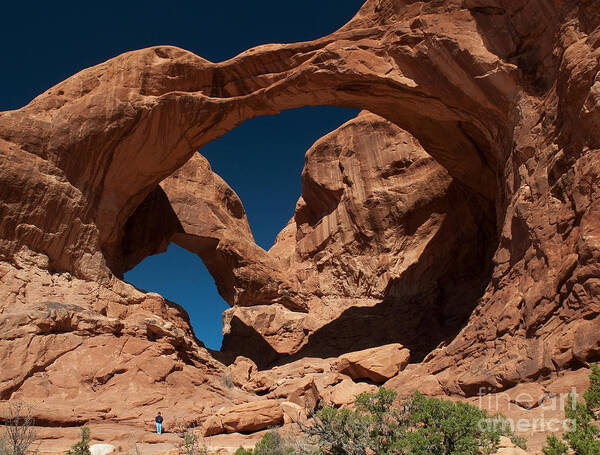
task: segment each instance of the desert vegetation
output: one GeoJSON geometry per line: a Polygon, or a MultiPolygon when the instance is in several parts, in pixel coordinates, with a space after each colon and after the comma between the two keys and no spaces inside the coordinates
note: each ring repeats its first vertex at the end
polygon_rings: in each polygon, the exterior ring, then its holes
{"type": "Polygon", "coordinates": [[[319,453],[335,455],[360,455],[369,453],[392,454],[428,454],[451,455],[478,453],[487,455],[496,452],[501,436],[509,436],[517,445],[524,446],[523,442],[513,435],[505,418],[500,415],[490,415],[485,411],[466,403],[428,398],[418,392],[399,406],[393,406],[397,396],[395,392],[380,388],[376,394],[361,394],[356,401],[356,410],[340,409],[325,407],[318,411],[313,422],[305,431],[315,442],[319,449],[319,453]]]}
{"type": "MultiPolygon", "coordinates": [[[[525,440],[513,434],[507,418],[500,414],[491,415],[478,407],[465,403],[426,397],[418,392],[397,406],[397,393],[381,388],[375,393],[364,393],[358,396],[353,409],[326,406],[313,413],[310,423],[305,425],[300,424],[301,434],[294,438],[286,438],[273,431],[266,434],[253,450],[239,448],[235,455],[361,455],[372,454],[395,455],[490,455],[497,452],[501,436],[508,437],[516,446],[526,449],[525,440]]],[[[543,450],[545,455],[600,455],[600,368],[596,365],[591,365],[590,386],[583,395],[584,401],[577,401],[575,395],[570,394],[565,410],[565,419],[570,423],[569,428],[560,438],[555,434],[550,435],[543,450]]]]}
{"type": "Polygon", "coordinates": [[[283,436],[279,433],[275,431],[270,431],[263,436],[253,449],[246,449],[241,447],[236,451],[234,455],[291,455],[296,454],[300,455],[319,454],[316,446],[304,435],[289,435],[283,436]]]}
{"type": "Polygon", "coordinates": [[[4,421],[3,429],[0,432],[0,455],[24,455],[34,453],[33,447],[37,437],[33,426],[34,422],[32,416],[31,410],[26,406],[19,402],[13,402],[8,404],[4,421]]]}
{"type": "Polygon", "coordinates": [[[73,445],[71,449],[66,452],[66,455],[90,455],[90,447],[89,449],[90,441],[90,432],[89,428],[84,426],[80,431],[80,440],[73,445]]]}
{"type": "Polygon", "coordinates": [[[508,436],[516,444],[524,448],[524,441],[513,434],[505,418],[500,415],[490,415],[485,411],[466,403],[429,398],[417,392],[399,406],[394,406],[398,395],[393,391],[381,388],[375,393],[363,393],[356,399],[355,410],[325,406],[314,413],[310,424],[300,426],[303,435],[296,439],[285,439],[275,432],[267,433],[253,450],[239,448],[235,455],[289,455],[293,454],[312,455],[365,455],[371,453],[397,455],[420,454],[451,455],[474,454],[490,455],[497,450],[501,436],[508,436]]]}
{"type": "Polygon", "coordinates": [[[560,440],[555,434],[549,435],[543,451],[545,455],[563,455],[571,453],[577,455],[600,455],[600,430],[597,425],[600,415],[600,367],[595,364],[591,366],[590,386],[583,396],[585,401],[577,401],[573,393],[569,394],[565,410],[565,417],[569,423],[569,427],[560,440]]]}

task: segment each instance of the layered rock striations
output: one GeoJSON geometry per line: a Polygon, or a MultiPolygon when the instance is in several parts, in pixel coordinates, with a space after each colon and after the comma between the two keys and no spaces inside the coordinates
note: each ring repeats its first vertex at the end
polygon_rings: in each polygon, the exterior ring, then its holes
{"type": "MultiPolygon", "coordinates": [[[[204,422],[209,414],[221,416],[215,427],[232,428],[237,406],[256,401],[259,387],[283,401],[266,373],[247,390],[219,385],[227,362],[242,353],[264,368],[275,361],[293,377],[306,355],[321,360],[394,342],[408,349],[413,363],[388,382],[397,389],[419,380],[437,393],[472,396],[483,390],[501,391],[522,382],[547,381],[600,358],[600,156],[600,5],[590,0],[459,0],[433,1],[369,0],[349,23],[333,34],[311,42],[257,47],[223,63],[213,63],[175,47],[162,46],[130,52],[81,72],[45,92],[19,110],[0,113],[0,363],[0,398],[37,400],[39,420],[53,424],[74,424],[93,419],[127,419],[141,423],[157,406],[156,395],[204,422]],[[196,151],[250,117],[301,106],[331,104],[367,110],[316,143],[307,154],[301,195],[292,219],[268,253],[255,245],[240,200],[196,151]],[[201,256],[212,273],[220,293],[234,307],[225,314],[224,354],[209,353],[195,340],[184,311],[159,297],[133,289],[117,278],[146,256],[160,251],[172,240],[201,256]],[[195,396],[202,396],[203,411],[193,405],[195,396]],[[52,416],[43,409],[62,409],[52,416]]],[[[326,395],[338,404],[352,401],[347,391],[370,387],[324,369],[318,373],[326,395]]],[[[267,402],[276,420],[285,420],[283,407],[267,402]]]]}

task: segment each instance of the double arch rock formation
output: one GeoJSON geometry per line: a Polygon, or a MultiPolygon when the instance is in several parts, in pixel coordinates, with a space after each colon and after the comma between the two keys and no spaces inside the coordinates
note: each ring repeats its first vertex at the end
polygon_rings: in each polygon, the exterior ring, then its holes
{"type": "MultiPolygon", "coordinates": [[[[434,374],[445,392],[473,396],[482,386],[499,390],[577,366],[600,356],[600,206],[598,189],[600,136],[600,8],[594,1],[556,0],[368,0],[350,23],[328,36],[311,42],[255,47],[223,63],[213,63],[179,48],[162,46],[130,52],[72,76],[18,110],[0,113],[0,251],[3,300],[0,315],[13,330],[3,338],[2,362],[16,369],[0,378],[0,398],[11,398],[32,389],[61,358],[85,348],[90,340],[132,339],[120,348],[132,365],[97,374],[90,368],[88,382],[112,400],[121,375],[146,372],[153,358],[162,358],[157,371],[136,379],[141,384],[184,380],[200,387],[223,366],[195,342],[184,311],[154,295],[134,291],[117,278],[146,256],[161,251],[172,240],[202,256],[231,309],[226,314],[225,352],[250,354],[266,365],[284,355],[337,355],[350,347],[335,336],[367,319],[406,325],[386,327],[367,345],[402,340],[423,360],[410,374],[434,374]],[[299,106],[328,104],[369,110],[317,143],[307,155],[302,194],[293,218],[269,253],[255,246],[240,199],[195,151],[249,118],[299,106]],[[452,323],[431,322],[434,334],[425,339],[427,317],[414,324],[416,315],[441,315],[452,323]],[[21,367],[13,367],[17,352],[32,358],[21,367]],[[331,176],[319,163],[335,163],[340,172],[331,176]],[[70,341],[56,349],[60,336],[70,341]],[[33,330],[26,321],[41,321],[33,330]],[[321,349],[330,340],[332,352],[321,349]]],[[[206,386],[205,391],[215,403],[245,401],[246,397],[206,386]]],[[[87,347],[100,358],[110,357],[110,348],[87,347]]]]}
{"type": "MultiPolygon", "coordinates": [[[[407,129],[454,176],[491,199],[496,191],[496,161],[506,152],[500,144],[510,144],[510,137],[501,127],[508,124],[518,95],[517,69],[486,50],[480,37],[476,55],[469,51],[470,40],[479,35],[470,11],[457,7],[442,24],[435,13],[427,24],[427,14],[396,2],[368,3],[349,24],[331,36],[313,42],[279,46],[271,45],[252,49],[229,61],[217,65],[178,48],[160,47],[131,52],[80,73],[42,94],[21,110],[2,114],[2,137],[7,146],[22,148],[34,160],[42,160],[77,190],[70,205],[81,205],[72,216],[80,221],[81,227],[59,234],[55,226],[41,226],[41,232],[22,232],[12,236],[21,238],[36,237],[31,243],[61,243],[49,256],[58,269],[71,270],[83,277],[96,278],[102,274],[99,250],[110,266],[117,268],[121,234],[127,219],[156,185],[184,164],[195,151],[248,118],[305,105],[329,104],[365,108],[407,129]],[[454,75],[461,68],[471,74],[454,75]],[[83,253],[79,245],[86,245],[91,250],[83,253]]],[[[14,224],[42,225],[39,219],[32,223],[18,221],[14,224]]]]}

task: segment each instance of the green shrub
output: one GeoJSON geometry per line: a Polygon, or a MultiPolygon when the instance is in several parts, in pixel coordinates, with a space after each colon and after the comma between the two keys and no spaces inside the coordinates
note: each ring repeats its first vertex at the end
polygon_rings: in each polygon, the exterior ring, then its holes
{"type": "Polygon", "coordinates": [[[326,453],[334,455],[354,454],[359,455],[364,453],[369,446],[370,431],[367,417],[357,412],[346,409],[337,410],[331,407],[324,407],[318,411],[314,417],[312,425],[304,429],[309,435],[313,437],[317,446],[326,453]]]}
{"type": "Polygon", "coordinates": [[[410,431],[403,435],[400,446],[412,454],[424,454],[428,453],[445,454],[475,454],[480,453],[486,455],[496,452],[501,436],[509,436],[516,444],[523,444],[512,433],[506,419],[500,415],[489,416],[486,411],[467,403],[461,402],[454,403],[449,401],[432,398],[427,398],[417,392],[407,404],[407,419],[409,423],[410,431]]]}
{"type": "Polygon", "coordinates": [[[265,434],[262,438],[256,445],[253,452],[253,455],[293,455],[293,450],[287,447],[284,441],[281,436],[276,432],[272,431],[265,434]]]}
{"type": "Polygon", "coordinates": [[[559,439],[553,434],[547,438],[546,444],[543,448],[543,453],[546,455],[564,455],[568,453],[568,446],[563,441],[559,439]]]}
{"type": "Polygon", "coordinates": [[[295,437],[286,440],[278,433],[274,431],[270,431],[264,435],[260,441],[256,445],[254,450],[248,449],[241,447],[237,449],[234,455],[318,455],[313,446],[307,443],[303,437],[299,438],[295,437]]]}
{"type": "Polygon", "coordinates": [[[417,392],[400,407],[394,409],[393,404],[397,396],[395,392],[380,388],[375,394],[362,394],[356,399],[356,411],[326,407],[318,410],[312,424],[304,428],[325,455],[363,455],[370,453],[385,455],[399,454],[424,455],[460,455],[491,454],[497,450],[500,436],[509,436],[516,443],[522,445],[522,441],[514,437],[505,418],[501,415],[489,416],[487,412],[469,404],[461,402],[456,403],[427,397],[417,392]]]}
{"type": "Polygon", "coordinates": [[[584,394],[584,398],[588,409],[596,418],[600,407],[600,367],[596,364],[592,364],[591,369],[592,371],[590,375],[590,387],[584,394]]]}
{"type": "Polygon", "coordinates": [[[575,396],[571,393],[568,398],[565,409],[565,416],[570,424],[569,428],[562,437],[563,441],[559,440],[554,434],[547,438],[546,444],[543,450],[546,455],[559,455],[567,453],[570,448],[575,455],[600,455],[600,431],[594,422],[597,418],[598,410],[600,407],[600,368],[596,365],[592,365],[590,379],[590,387],[584,394],[585,403],[581,402],[577,402],[575,396]]]}
{"type": "Polygon", "coordinates": [[[82,427],[80,431],[80,441],[74,444],[71,449],[66,452],[67,455],[90,455],[89,445],[90,441],[90,430],[86,427],[82,427]]]}

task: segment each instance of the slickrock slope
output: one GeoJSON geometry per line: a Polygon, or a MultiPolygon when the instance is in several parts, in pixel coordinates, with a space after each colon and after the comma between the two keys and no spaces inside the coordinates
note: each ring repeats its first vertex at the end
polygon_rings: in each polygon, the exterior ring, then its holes
{"type": "Polygon", "coordinates": [[[170,409],[172,418],[203,419],[211,413],[212,407],[242,403],[254,398],[240,390],[229,389],[220,383],[225,367],[211,357],[211,353],[197,343],[190,329],[187,314],[179,307],[156,294],[145,294],[116,279],[108,286],[80,280],[67,273],[48,274],[42,256],[20,254],[14,266],[3,263],[0,269],[1,291],[0,322],[0,398],[23,401],[32,408],[37,423],[46,426],[70,426],[100,419],[141,424],[152,421],[156,409],[170,409]]]}
{"type": "MultiPolygon", "coordinates": [[[[0,114],[0,398],[35,400],[38,420],[50,424],[74,424],[93,419],[128,419],[139,424],[158,407],[157,396],[201,422],[221,408],[259,400],[254,391],[218,385],[226,366],[214,358],[231,361],[243,352],[262,366],[275,362],[301,365],[303,355],[323,358],[394,342],[409,348],[414,363],[388,382],[398,390],[417,381],[436,394],[475,395],[482,389],[500,391],[524,382],[559,381],[564,372],[600,358],[600,4],[590,0],[368,0],[352,21],[334,34],[311,42],[257,47],[223,63],[213,63],[175,47],[162,46],[130,52],[81,72],[45,92],[21,109],[0,114]],[[320,103],[369,110],[316,143],[307,155],[302,194],[293,219],[268,253],[254,245],[240,200],[195,151],[247,118],[320,103]],[[172,240],[202,256],[232,309],[226,313],[225,355],[209,353],[195,341],[184,312],[156,295],[138,292],[117,278],[144,257],[164,249],[172,240]]],[[[365,386],[339,377],[327,384],[343,391],[365,386]]]]}

